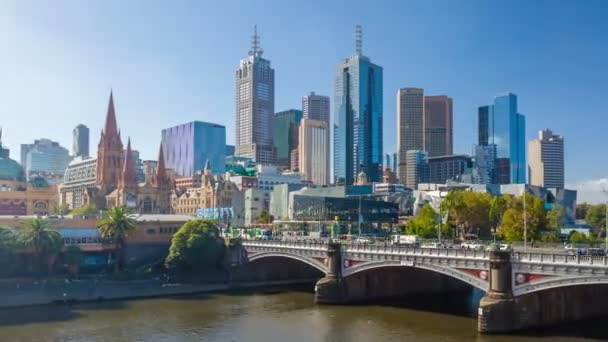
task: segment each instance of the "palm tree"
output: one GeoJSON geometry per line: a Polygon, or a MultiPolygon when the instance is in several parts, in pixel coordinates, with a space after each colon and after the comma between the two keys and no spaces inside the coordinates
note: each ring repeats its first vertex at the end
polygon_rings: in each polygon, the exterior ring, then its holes
{"type": "Polygon", "coordinates": [[[39,264],[39,271],[42,272],[44,268],[44,264],[48,261],[48,257],[52,254],[57,253],[63,248],[63,241],[58,231],[52,228],[49,224],[47,220],[39,218],[35,218],[26,223],[26,224],[20,235],[20,239],[24,247],[32,251],[39,264]]]}
{"type": "Polygon", "coordinates": [[[126,207],[114,207],[108,211],[103,219],[99,221],[98,226],[99,231],[102,238],[113,240],[115,247],[115,271],[117,272],[123,270],[125,265],[124,248],[126,238],[129,232],[135,229],[135,220],[128,216],[128,211],[126,207]]]}

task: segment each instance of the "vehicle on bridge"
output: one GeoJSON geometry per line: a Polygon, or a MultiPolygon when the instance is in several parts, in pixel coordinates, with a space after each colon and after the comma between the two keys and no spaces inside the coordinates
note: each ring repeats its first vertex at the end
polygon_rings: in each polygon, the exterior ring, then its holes
{"type": "Polygon", "coordinates": [[[416,235],[393,235],[391,241],[393,245],[398,245],[412,247],[418,247],[420,246],[421,238],[416,235]]]}

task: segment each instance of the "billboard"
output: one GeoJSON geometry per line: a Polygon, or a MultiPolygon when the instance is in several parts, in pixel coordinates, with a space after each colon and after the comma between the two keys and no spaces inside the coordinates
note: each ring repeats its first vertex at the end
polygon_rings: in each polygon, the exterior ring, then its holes
{"type": "Polygon", "coordinates": [[[223,208],[198,208],[196,213],[196,217],[200,219],[209,219],[227,221],[231,220],[234,215],[232,207],[227,207],[223,208]]]}

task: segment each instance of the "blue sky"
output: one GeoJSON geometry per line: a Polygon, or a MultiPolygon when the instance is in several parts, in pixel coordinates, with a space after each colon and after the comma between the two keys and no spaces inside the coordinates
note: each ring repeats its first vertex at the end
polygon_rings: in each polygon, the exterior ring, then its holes
{"type": "Polygon", "coordinates": [[[91,127],[91,149],[95,150],[106,109],[109,90],[113,87],[119,127],[146,159],[156,159],[161,129],[195,119],[225,124],[229,144],[234,142],[234,72],[240,59],[247,55],[252,26],[257,23],[266,57],[271,60],[276,73],[276,111],[300,107],[301,97],[310,91],[333,96],[333,67],[354,51],[353,30],[355,24],[364,25],[363,53],[384,68],[384,104],[385,152],[395,151],[395,93],[402,86],[424,87],[426,94],[446,94],[454,98],[455,152],[470,153],[477,136],[477,107],[491,102],[495,94],[508,91],[518,94],[520,110],[526,116],[528,140],[536,136],[538,129],[549,128],[566,137],[566,183],[580,183],[608,177],[608,157],[606,152],[608,69],[608,2],[604,1],[317,1],[56,1],[3,0],[0,5],[0,125],[4,127],[4,141],[18,160],[19,145],[45,136],[71,148],[71,130],[79,122],[91,127]]]}

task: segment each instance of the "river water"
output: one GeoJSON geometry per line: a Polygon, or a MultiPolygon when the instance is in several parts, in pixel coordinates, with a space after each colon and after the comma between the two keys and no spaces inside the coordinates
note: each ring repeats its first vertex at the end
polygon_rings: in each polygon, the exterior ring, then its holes
{"type": "Polygon", "coordinates": [[[455,301],[444,298],[423,299],[424,304],[391,302],[382,304],[349,306],[316,306],[313,301],[313,294],[308,290],[298,289],[237,292],[170,298],[75,304],[63,304],[6,310],[0,311],[0,341],[186,341],[284,341],[288,342],[313,341],[447,341],[522,342],[544,340],[550,342],[608,340],[602,320],[591,321],[569,326],[509,336],[486,336],[477,334],[474,301],[479,298],[460,298],[455,301]]]}

